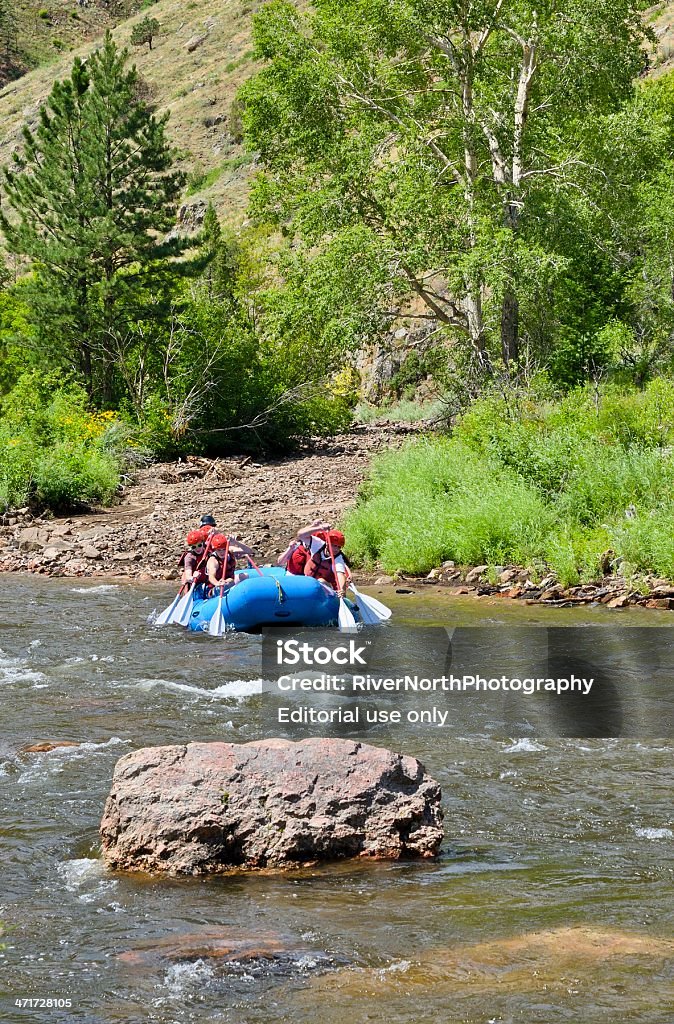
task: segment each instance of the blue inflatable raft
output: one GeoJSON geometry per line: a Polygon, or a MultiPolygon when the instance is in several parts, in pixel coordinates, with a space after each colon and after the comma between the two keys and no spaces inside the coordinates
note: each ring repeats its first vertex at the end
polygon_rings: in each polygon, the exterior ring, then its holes
{"type": "MultiPolygon", "coordinates": [[[[254,570],[247,570],[248,576],[224,593],[222,604],[222,614],[227,624],[236,630],[248,631],[271,625],[329,626],[337,623],[339,608],[339,600],[335,592],[314,578],[289,574],[281,567],[263,567],[260,575],[254,570]]],[[[218,604],[219,595],[203,600],[195,600],[188,628],[194,631],[206,631],[218,604]]]]}

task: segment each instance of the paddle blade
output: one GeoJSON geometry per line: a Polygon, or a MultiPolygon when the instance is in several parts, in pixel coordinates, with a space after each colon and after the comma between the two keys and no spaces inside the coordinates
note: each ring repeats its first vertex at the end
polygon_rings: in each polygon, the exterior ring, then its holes
{"type": "Polygon", "coordinates": [[[361,594],[352,583],[351,588],[356,598],[356,601],[364,623],[369,624],[378,624],[391,618],[393,612],[386,605],[374,598],[368,595],[361,594]]]}
{"type": "Polygon", "coordinates": [[[364,625],[379,625],[383,620],[372,611],[361,597],[356,597],[356,602],[361,620],[364,625]]]}
{"type": "Polygon", "coordinates": [[[172,622],[172,618],[177,606],[181,599],[181,592],[179,591],[172,603],[159,614],[155,620],[154,625],[160,626],[168,624],[172,622]]]}
{"type": "Polygon", "coordinates": [[[226,623],[222,611],[222,606],[223,596],[221,595],[219,599],[217,607],[210,621],[208,629],[209,635],[216,637],[222,636],[226,628],[226,623]]]}
{"type": "Polygon", "coordinates": [[[340,598],[338,618],[338,626],[341,631],[356,630],[357,626],[354,616],[343,598],[340,598]]]}
{"type": "Polygon", "coordinates": [[[180,601],[176,607],[171,619],[171,623],[182,626],[187,626],[191,615],[193,604],[194,582],[188,591],[180,601]]]}

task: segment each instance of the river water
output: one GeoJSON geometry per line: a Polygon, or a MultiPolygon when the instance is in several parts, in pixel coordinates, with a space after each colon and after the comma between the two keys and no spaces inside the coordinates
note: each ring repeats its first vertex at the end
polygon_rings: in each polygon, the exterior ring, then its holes
{"type": "MultiPolygon", "coordinates": [[[[648,739],[562,739],[484,735],[462,738],[407,726],[371,731],[366,739],[419,757],[444,790],[446,840],[443,854],[435,863],[335,865],[293,873],[178,880],[108,873],[99,860],[98,827],[116,759],[139,746],[213,740],[245,741],[277,734],[267,694],[260,694],[260,638],[234,634],[221,641],[147,626],[148,614],[171,598],[166,587],[4,577],[0,627],[0,916],[6,928],[0,962],[0,1021],[52,1021],[265,1024],[277,1022],[464,1022],[468,1024],[638,1021],[660,1024],[674,1020],[672,743],[648,739]],[[80,744],[37,754],[21,752],[25,744],[62,740],[80,744]],[[69,1000],[70,1006],[15,1005],[29,999],[69,1000]]],[[[456,600],[423,594],[392,596],[397,621],[417,626],[519,624],[608,624],[616,620],[605,609],[555,610],[456,600]]],[[[667,613],[620,612],[622,624],[669,625],[667,613]]]]}

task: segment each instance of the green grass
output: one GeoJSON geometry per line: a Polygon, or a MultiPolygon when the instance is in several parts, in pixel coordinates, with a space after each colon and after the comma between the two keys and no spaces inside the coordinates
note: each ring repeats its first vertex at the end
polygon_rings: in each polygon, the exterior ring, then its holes
{"type": "Polygon", "coordinates": [[[523,565],[537,575],[552,568],[566,585],[601,577],[602,556],[609,550],[624,574],[654,573],[674,579],[674,382],[658,379],[642,392],[605,391],[597,404],[591,390],[578,390],[560,401],[538,401],[524,394],[506,404],[500,397],[479,401],[464,416],[451,437],[432,435],[378,459],[356,507],[345,518],[349,554],[360,564],[422,574],[448,558],[462,564],[523,565]]]}
{"type": "Polygon", "coordinates": [[[374,424],[388,422],[412,422],[426,421],[431,422],[442,416],[445,411],[445,404],[440,400],[429,402],[420,402],[403,399],[398,401],[376,405],[366,402],[359,403],[354,410],[354,420],[359,423],[366,424],[374,424]]]}
{"type": "Polygon", "coordinates": [[[209,187],[216,182],[223,172],[223,166],[221,165],[206,171],[198,165],[189,175],[187,180],[186,195],[189,196],[197,193],[209,187]]]}

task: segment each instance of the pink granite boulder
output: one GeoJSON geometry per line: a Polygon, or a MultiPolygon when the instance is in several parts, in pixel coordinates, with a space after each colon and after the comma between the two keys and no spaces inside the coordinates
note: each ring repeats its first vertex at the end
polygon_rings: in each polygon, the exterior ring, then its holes
{"type": "Polygon", "coordinates": [[[437,855],[443,836],[440,788],[416,759],[350,740],[313,738],[297,742],[275,739],[246,743],[197,743],[140,749],[118,760],[100,828],[105,863],[111,868],[196,875],[221,872],[236,868],[290,867],[316,861],[360,857],[380,859],[428,858],[437,855]]]}

